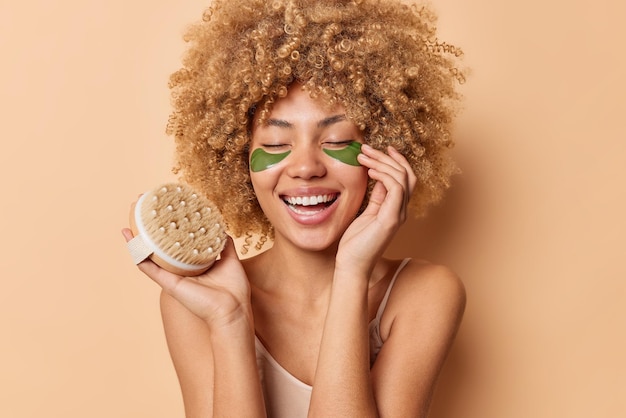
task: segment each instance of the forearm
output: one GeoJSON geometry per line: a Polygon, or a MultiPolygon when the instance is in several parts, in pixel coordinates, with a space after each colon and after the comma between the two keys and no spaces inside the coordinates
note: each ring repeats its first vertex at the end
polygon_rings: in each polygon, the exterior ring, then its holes
{"type": "Polygon", "coordinates": [[[254,348],[254,336],[250,321],[245,317],[229,322],[229,326],[211,327],[166,293],[162,293],[161,305],[164,327],[170,352],[179,380],[185,406],[185,415],[190,418],[225,417],[264,417],[265,413],[256,364],[254,348]]]}
{"type": "Polygon", "coordinates": [[[368,282],[365,278],[354,277],[349,274],[336,273],[321,343],[309,412],[309,417],[377,417],[377,413],[370,379],[369,356],[368,310],[367,305],[368,282]]]}
{"type": "Polygon", "coordinates": [[[212,331],[212,347],[214,363],[214,373],[213,418],[234,417],[266,417],[261,385],[256,362],[254,342],[254,333],[247,321],[242,320],[221,329],[212,331]]]}

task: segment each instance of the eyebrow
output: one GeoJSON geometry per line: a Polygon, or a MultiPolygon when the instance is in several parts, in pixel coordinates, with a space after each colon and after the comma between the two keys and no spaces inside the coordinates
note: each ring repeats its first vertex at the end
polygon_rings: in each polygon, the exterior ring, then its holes
{"type": "MultiPolygon", "coordinates": [[[[322,128],[327,127],[333,124],[341,122],[347,120],[346,116],[343,114],[339,114],[341,115],[336,115],[325,118],[321,120],[317,123],[317,128],[322,128]]],[[[267,126],[271,126],[290,129],[294,128],[294,125],[290,122],[280,119],[273,119],[271,118],[267,120],[267,126]]]]}
{"type": "Polygon", "coordinates": [[[336,123],[341,122],[346,120],[346,116],[343,114],[339,115],[337,115],[326,118],[318,122],[317,126],[321,128],[329,126],[336,123]]]}

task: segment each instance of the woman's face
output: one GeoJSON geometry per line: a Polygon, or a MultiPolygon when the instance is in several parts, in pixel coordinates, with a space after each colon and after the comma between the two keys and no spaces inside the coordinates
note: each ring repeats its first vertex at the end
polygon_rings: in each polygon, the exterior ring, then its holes
{"type": "Polygon", "coordinates": [[[367,169],[356,163],[356,155],[363,140],[362,132],[346,118],[343,108],[338,106],[330,110],[313,99],[297,83],[289,89],[287,96],[276,101],[267,120],[260,125],[255,117],[252,130],[250,172],[252,184],[261,207],[274,228],[276,241],[285,240],[298,247],[314,251],[324,250],[337,243],[358,212],[365,195],[368,181],[367,169]]]}

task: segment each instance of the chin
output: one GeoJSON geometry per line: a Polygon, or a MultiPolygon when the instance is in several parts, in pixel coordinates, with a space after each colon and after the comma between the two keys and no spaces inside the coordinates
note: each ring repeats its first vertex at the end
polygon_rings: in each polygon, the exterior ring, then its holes
{"type": "Polygon", "coordinates": [[[315,252],[322,252],[330,250],[336,250],[340,237],[319,236],[318,234],[306,234],[306,233],[296,237],[285,237],[292,245],[304,251],[315,252]]]}

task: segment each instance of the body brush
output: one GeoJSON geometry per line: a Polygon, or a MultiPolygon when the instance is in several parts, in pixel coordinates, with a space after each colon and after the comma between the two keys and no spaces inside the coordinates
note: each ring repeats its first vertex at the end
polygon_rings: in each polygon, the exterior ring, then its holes
{"type": "Polygon", "coordinates": [[[127,243],[135,265],[149,258],[161,267],[173,273],[188,276],[200,275],[211,267],[223,249],[227,238],[223,218],[214,204],[184,184],[173,183],[164,185],[142,195],[131,210],[129,223],[135,237],[127,243]]]}

